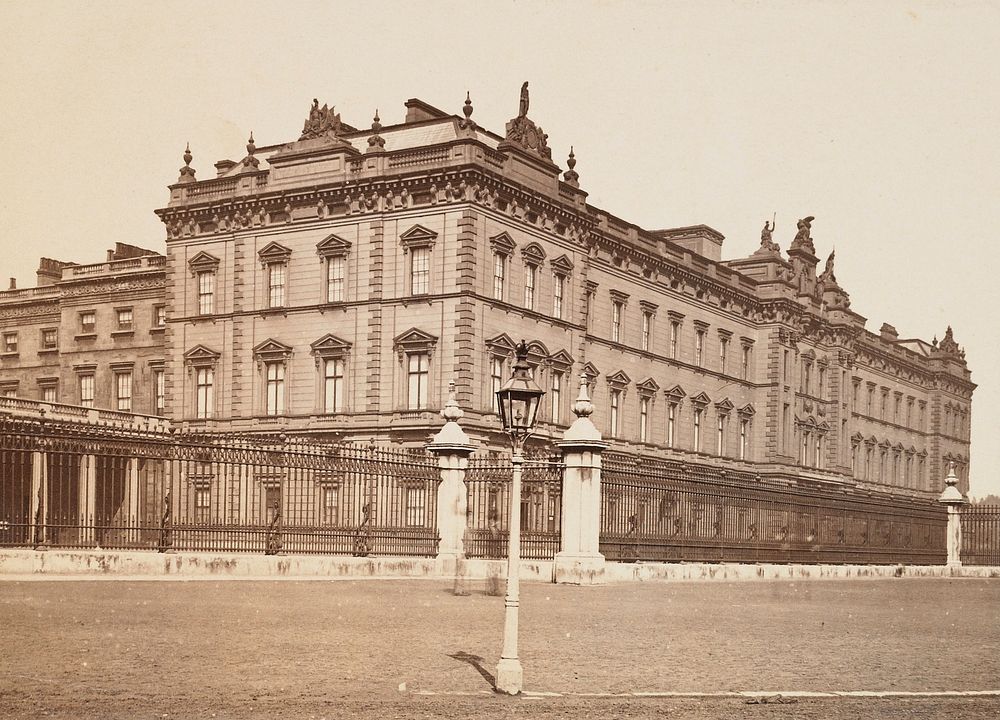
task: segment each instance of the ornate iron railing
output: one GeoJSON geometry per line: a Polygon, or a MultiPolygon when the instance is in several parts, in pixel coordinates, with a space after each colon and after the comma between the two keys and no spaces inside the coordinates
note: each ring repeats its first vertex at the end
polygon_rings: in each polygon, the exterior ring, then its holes
{"type": "MultiPolygon", "coordinates": [[[[486,558],[505,558],[507,554],[510,510],[510,487],[512,476],[511,455],[491,454],[471,458],[466,475],[468,502],[467,528],[465,544],[467,557],[486,558]]],[[[521,513],[521,557],[527,559],[552,559],[560,548],[561,496],[563,466],[559,458],[545,455],[527,457],[522,474],[521,513]]]]}
{"type": "Polygon", "coordinates": [[[1000,566],[1000,505],[969,505],[962,508],[961,513],[962,542],[961,553],[962,564],[1000,566]]]}
{"type": "Polygon", "coordinates": [[[749,473],[607,451],[602,460],[601,552],[610,560],[727,562],[911,564],[943,564],[946,558],[946,513],[937,502],[830,490],[818,487],[800,488],[767,481],[749,473]]]}
{"type": "Polygon", "coordinates": [[[431,556],[437,553],[437,465],[426,453],[351,445],[327,445],[278,436],[242,438],[221,435],[173,433],[0,418],[0,546],[129,548],[133,549],[431,556]]]}

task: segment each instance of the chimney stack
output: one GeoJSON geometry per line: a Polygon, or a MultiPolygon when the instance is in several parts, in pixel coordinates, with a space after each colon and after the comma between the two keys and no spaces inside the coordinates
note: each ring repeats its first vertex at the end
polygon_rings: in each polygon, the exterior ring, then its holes
{"type": "Polygon", "coordinates": [[[9,280],[9,289],[11,290],[15,290],[16,288],[16,278],[12,277],[9,280]]]}

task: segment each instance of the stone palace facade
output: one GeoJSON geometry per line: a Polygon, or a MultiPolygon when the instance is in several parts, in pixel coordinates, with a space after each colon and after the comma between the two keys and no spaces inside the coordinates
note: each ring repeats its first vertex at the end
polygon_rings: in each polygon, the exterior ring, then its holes
{"type": "Polygon", "coordinates": [[[723,235],[705,225],[648,231],[589,204],[571,152],[565,173],[553,162],[544,131],[529,118],[527,83],[517,113],[501,136],[477,125],[469,99],[459,116],[411,99],[403,123],[357,130],[315,100],[298,140],[257,148],[251,135],[245,158],[215,162],[217,177],[198,180],[189,151],[160,216],[167,230],[166,256],[120,244],[101,265],[78,265],[43,259],[37,288],[0,292],[0,393],[161,415],[190,428],[313,435],[422,445],[437,429],[449,382],[455,381],[467,433],[492,447],[504,447],[492,393],[509,374],[516,342],[528,340],[536,380],[545,390],[538,440],[558,439],[571,419],[570,406],[585,374],[598,410],[594,417],[608,441],[622,449],[737,467],[798,483],[843,484],[917,495],[939,492],[950,461],[967,489],[971,398],[975,385],[949,327],[941,342],[901,338],[889,324],[871,333],[835,278],[833,253],[820,271],[810,217],[802,218],[785,254],[765,224],[759,249],[748,258],[722,260],[723,235]]]}

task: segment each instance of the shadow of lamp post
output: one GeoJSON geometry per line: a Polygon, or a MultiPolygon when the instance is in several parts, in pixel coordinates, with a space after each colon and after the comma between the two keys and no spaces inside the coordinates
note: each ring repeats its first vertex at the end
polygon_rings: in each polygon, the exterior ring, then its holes
{"type": "Polygon", "coordinates": [[[496,674],[496,691],[512,695],[521,693],[523,674],[518,654],[519,569],[520,563],[520,510],[522,466],[524,461],[522,453],[524,442],[534,429],[541,398],[546,393],[533,382],[531,368],[527,361],[528,348],[523,340],[516,347],[516,359],[511,378],[496,392],[498,409],[504,431],[510,436],[512,444],[512,480],[510,496],[509,536],[508,549],[507,588],[505,600],[505,619],[502,651],[496,674]]]}

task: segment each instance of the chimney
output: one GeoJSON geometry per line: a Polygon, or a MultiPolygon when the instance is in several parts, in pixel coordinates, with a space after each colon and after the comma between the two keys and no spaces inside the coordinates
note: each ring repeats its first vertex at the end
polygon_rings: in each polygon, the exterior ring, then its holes
{"type": "Polygon", "coordinates": [[[114,260],[115,258],[115,253],[113,249],[108,249],[107,252],[106,258],[106,262],[110,262],[114,260]]]}
{"type": "Polygon", "coordinates": [[[880,337],[884,340],[891,342],[894,342],[898,340],[898,333],[894,326],[887,323],[883,323],[880,329],[880,337]]]}
{"type": "Polygon", "coordinates": [[[11,290],[15,290],[16,288],[16,278],[12,277],[9,280],[9,289],[11,290]]]}

